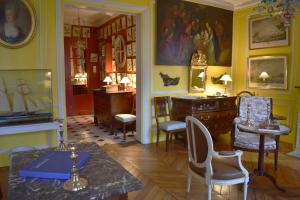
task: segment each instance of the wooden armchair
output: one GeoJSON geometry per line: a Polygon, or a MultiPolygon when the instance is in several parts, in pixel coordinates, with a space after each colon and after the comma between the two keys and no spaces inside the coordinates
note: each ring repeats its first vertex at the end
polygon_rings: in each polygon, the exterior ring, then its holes
{"type": "Polygon", "coordinates": [[[188,166],[188,185],[187,190],[189,193],[191,184],[191,180],[193,176],[199,179],[204,180],[208,187],[208,200],[211,200],[212,185],[230,185],[242,183],[244,184],[244,192],[243,199],[246,200],[247,198],[247,187],[249,180],[249,175],[248,171],[244,168],[241,161],[242,151],[237,151],[215,152],[213,146],[212,138],[207,128],[197,119],[191,116],[187,116],[186,119],[187,128],[188,150],[189,165],[188,166]]]}
{"type": "Polygon", "coordinates": [[[177,121],[172,121],[172,117],[170,116],[171,110],[170,102],[171,100],[169,96],[163,96],[161,97],[154,97],[154,106],[157,131],[157,146],[159,142],[160,132],[161,131],[162,131],[166,133],[166,151],[168,151],[168,148],[170,137],[171,136],[172,139],[172,134],[183,132],[185,132],[186,128],[186,126],[185,122],[177,121]],[[159,121],[164,118],[164,121],[159,121]]]}

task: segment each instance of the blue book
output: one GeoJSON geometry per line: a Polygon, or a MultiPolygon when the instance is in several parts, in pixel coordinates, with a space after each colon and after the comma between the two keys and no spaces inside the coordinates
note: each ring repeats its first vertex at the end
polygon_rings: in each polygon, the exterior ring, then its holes
{"type": "MultiPolygon", "coordinates": [[[[71,175],[71,172],[72,162],[70,158],[71,151],[49,151],[40,155],[39,157],[23,167],[19,170],[19,176],[28,177],[44,178],[53,179],[69,179],[71,175]]],[[[78,154],[77,163],[77,168],[79,169],[83,167],[86,162],[90,159],[90,153],[86,152],[75,152],[78,154]]]]}

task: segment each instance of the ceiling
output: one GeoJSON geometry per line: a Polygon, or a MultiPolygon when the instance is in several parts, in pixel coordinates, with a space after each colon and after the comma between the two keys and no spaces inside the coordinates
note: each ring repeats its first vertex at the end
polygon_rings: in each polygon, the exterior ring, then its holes
{"type": "MultiPolygon", "coordinates": [[[[66,5],[65,4],[64,13],[64,23],[69,24],[78,25],[78,16],[80,16],[80,25],[90,26],[94,27],[98,27],[106,22],[111,19],[120,14],[121,13],[114,13],[101,10],[94,8],[84,6],[66,5]]],[[[202,3],[227,9],[232,10],[238,9],[243,7],[250,6],[259,2],[259,0],[186,0],[189,1],[200,3],[202,3]]]]}
{"type": "Polygon", "coordinates": [[[78,7],[71,5],[66,5],[64,8],[64,22],[65,24],[69,24],[78,25],[78,15],[80,19],[80,25],[87,26],[98,27],[106,22],[111,19],[120,14],[121,13],[114,13],[100,10],[96,8],[86,7],[84,6],[78,7]]]}

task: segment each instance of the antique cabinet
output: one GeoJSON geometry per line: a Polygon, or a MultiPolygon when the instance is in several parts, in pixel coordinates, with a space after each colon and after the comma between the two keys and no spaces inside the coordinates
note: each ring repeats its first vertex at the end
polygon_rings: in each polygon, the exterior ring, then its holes
{"type": "Polygon", "coordinates": [[[200,120],[208,129],[213,136],[220,134],[226,133],[231,130],[233,121],[236,116],[237,112],[236,105],[236,97],[234,96],[232,97],[173,97],[172,100],[173,104],[172,109],[172,117],[174,120],[185,121],[185,116],[193,116],[200,120]]]}
{"type": "Polygon", "coordinates": [[[95,125],[99,125],[99,123],[101,123],[105,126],[112,128],[112,122],[114,115],[124,113],[131,113],[131,106],[132,92],[128,91],[108,92],[103,91],[99,89],[95,89],[94,91],[93,89],[94,101],[94,121],[95,125]]]}

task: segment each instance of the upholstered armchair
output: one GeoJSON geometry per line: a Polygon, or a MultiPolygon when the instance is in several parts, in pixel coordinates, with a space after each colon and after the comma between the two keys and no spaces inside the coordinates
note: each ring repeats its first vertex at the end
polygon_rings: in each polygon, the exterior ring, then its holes
{"type": "Polygon", "coordinates": [[[189,165],[188,166],[188,182],[187,191],[190,192],[191,181],[192,177],[204,180],[208,187],[208,200],[211,200],[212,185],[224,185],[243,184],[244,192],[243,199],[246,200],[247,198],[247,187],[249,180],[249,175],[248,171],[244,168],[241,161],[242,151],[234,151],[218,152],[214,151],[212,139],[210,134],[207,128],[197,119],[191,116],[187,116],[186,119],[187,128],[188,150],[189,165]]]}
{"type": "MultiPolygon", "coordinates": [[[[259,135],[257,134],[241,131],[237,128],[237,124],[247,120],[253,124],[258,124],[263,122],[268,119],[272,119],[272,97],[252,96],[240,96],[238,100],[238,116],[235,118],[232,130],[231,138],[232,144],[233,149],[238,149],[246,151],[258,152],[259,148],[259,135]]],[[[274,160],[275,170],[277,170],[279,141],[279,136],[271,137],[273,136],[265,135],[265,141],[264,148],[266,152],[275,152],[274,160]]]]}

